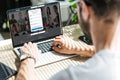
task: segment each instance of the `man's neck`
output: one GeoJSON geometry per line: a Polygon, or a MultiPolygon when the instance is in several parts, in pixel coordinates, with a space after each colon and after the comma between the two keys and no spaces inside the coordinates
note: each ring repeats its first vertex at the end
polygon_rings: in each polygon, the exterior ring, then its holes
{"type": "Polygon", "coordinates": [[[113,50],[120,51],[120,36],[119,38],[120,32],[120,18],[117,24],[118,25],[116,25],[112,27],[116,27],[115,31],[112,37],[113,37],[112,41],[111,42],[110,49],[113,50]]]}
{"type": "Polygon", "coordinates": [[[112,21],[114,22],[109,24],[108,22],[108,24],[104,23],[98,26],[105,29],[101,30],[103,29],[100,30],[102,31],[95,34],[99,34],[94,36],[97,36],[95,37],[95,41],[96,51],[98,51],[104,49],[109,49],[115,51],[120,51],[119,47],[120,49],[120,37],[119,39],[120,31],[120,19],[118,20],[112,21]]]}

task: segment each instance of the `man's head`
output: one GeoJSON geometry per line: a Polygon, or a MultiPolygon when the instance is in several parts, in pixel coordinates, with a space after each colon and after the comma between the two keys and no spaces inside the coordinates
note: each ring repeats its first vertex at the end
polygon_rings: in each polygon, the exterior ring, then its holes
{"type": "Polygon", "coordinates": [[[117,11],[120,15],[120,7],[119,3],[120,5],[120,0],[83,0],[87,6],[91,6],[94,11],[95,15],[99,17],[103,17],[108,16],[111,12],[115,12],[116,13],[117,11]]]}
{"type": "Polygon", "coordinates": [[[47,7],[46,10],[47,11],[47,15],[50,15],[51,13],[50,7],[47,7]]]}
{"type": "Polygon", "coordinates": [[[21,19],[22,17],[22,13],[20,11],[18,14],[21,19]]]}
{"type": "Polygon", "coordinates": [[[56,5],[53,6],[55,13],[59,12],[58,11],[58,9],[56,5]]]}
{"type": "Polygon", "coordinates": [[[112,14],[117,13],[118,13],[119,16],[120,14],[120,0],[81,0],[81,1],[78,5],[79,9],[78,13],[79,11],[79,15],[80,19],[79,18],[82,28],[83,26],[83,31],[84,29],[85,33],[86,34],[90,37],[89,33],[88,29],[89,30],[89,26],[90,24],[86,22],[85,22],[83,18],[85,17],[88,18],[90,13],[89,12],[89,6],[91,8],[95,16],[99,18],[100,19],[107,17],[112,14]],[[88,30],[86,32],[85,30],[84,27],[85,28],[88,30]],[[84,11],[85,9],[86,11],[84,11]],[[87,13],[85,12],[87,11],[87,13]]]}
{"type": "Polygon", "coordinates": [[[78,4],[78,13],[80,24],[80,25],[82,28],[84,33],[89,37],[93,36],[92,37],[92,39],[95,40],[95,38],[99,39],[99,41],[101,37],[99,36],[103,35],[105,37],[107,33],[108,30],[108,32],[112,30],[110,29],[114,29],[111,27],[107,27],[108,25],[111,26],[111,24],[113,24],[117,18],[118,19],[120,16],[120,0],[81,0],[78,4]]]}
{"type": "Polygon", "coordinates": [[[14,19],[14,14],[11,14],[11,18],[14,19]]]}

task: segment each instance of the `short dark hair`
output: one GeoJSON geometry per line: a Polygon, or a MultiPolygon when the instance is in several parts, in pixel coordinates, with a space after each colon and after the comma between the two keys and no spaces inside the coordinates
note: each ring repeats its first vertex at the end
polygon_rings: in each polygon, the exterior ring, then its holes
{"type": "Polygon", "coordinates": [[[120,0],[85,0],[83,1],[87,4],[85,5],[91,6],[95,13],[95,15],[99,16],[104,17],[112,13],[113,12],[118,13],[119,17],[120,15],[120,0]]]}
{"type": "Polygon", "coordinates": [[[58,9],[56,5],[52,6],[56,9],[58,9]]]}
{"type": "Polygon", "coordinates": [[[47,7],[46,10],[48,11],[49,9],[49,12],[46,13],[49,14],[47,13],[51,14],[51,12],[50,7],[47,7]]]}

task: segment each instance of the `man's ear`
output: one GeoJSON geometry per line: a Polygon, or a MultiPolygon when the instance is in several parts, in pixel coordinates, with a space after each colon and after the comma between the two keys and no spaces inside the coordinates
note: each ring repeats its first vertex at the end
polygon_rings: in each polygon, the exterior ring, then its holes
{"type": "Polygon", "coordinates": [[[87,21],[88,20],[90,15],[89,8],[85,3],[84,1],[81,1],[81,9],[82,7],[81,13],[84,20],[87,21]]]}

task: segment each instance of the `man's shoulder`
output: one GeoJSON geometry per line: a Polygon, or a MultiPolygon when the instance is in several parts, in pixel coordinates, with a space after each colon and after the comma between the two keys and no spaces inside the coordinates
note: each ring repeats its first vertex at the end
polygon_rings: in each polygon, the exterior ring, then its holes
{"type": "MultiPolygon", "coordinates": [[[[112,74],[116,72],[115,71],[114,69],[115,69],[119,70],[117,69],[118,65],[120,68],[120,56],[119,52],[108,50],[102,50],[98,52],[92,57],[93,58],[87,60],[84,64],[77,65],[77,66],[70,67],[67,69],[67,73],[68,71],[70,75],[71,73],[71,76],[76,77],[83,80],[89,79],[90,80],[115,80],[111,78],[116,76],[112,74]],[[77,75],[72,75],[75,74],[77,75]],[[78,76],[79,74],[79,78],[78,76]]],[[[120,71],[118,71],[119,72],[120,74],[120,71]]],[[[117,73],[116,74],[117,76],[117,73]]]]}
{"type": "MultiPolygon", "coordinates": [[[[64,78],[61,80],[69,80],[67,79],[74,80],[114,80],[113,77],[117,77],[116,76],[112,74],[116,72],[115,71],[114,69],[119,65],[116,65],[116,55],[115,53],[117,52],[113,52],[109,50],[102,50],[100,51],[93,56],[92,58],[87,60],[87,61],[76,66],[70,66],[66,69],[63,71],[62,71],[54,76],[52,79],[53,80],[58,80],[56,79],[60,80],[61,79],[60,77],[64,78]]],[[[118,57],[119,58],[119,62],[120,62],[120,58],[118,57]]],[[[119,66],[120,68],[120,65],[119,66]]],[[[119,72],[120,74],[120,71],[119,72]]],[[[116,74],[117,76],[117,73],[116,74]]]]}

